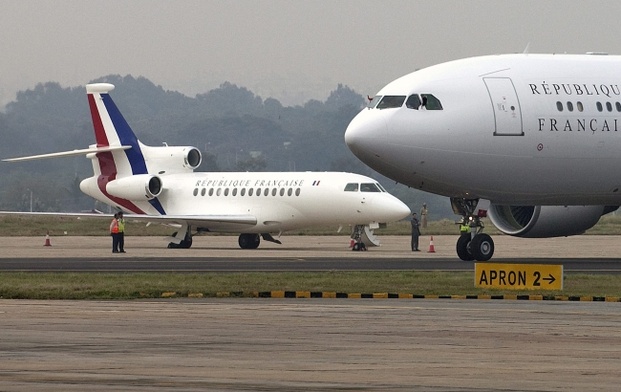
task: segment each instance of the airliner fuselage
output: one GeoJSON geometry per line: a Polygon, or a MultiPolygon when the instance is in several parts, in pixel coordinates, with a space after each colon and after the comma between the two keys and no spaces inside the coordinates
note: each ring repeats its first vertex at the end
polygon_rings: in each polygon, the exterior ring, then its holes
{"type": "Polygon", "coordinates": [[[488,214],[492,222],[504,233],[524,237],[546,237],[578,234],[593,226],[603,214],[616,210],[621,203],[621,93],[621,57],[604,55],[550,55],[517,54],[469,58],[437,65],[408,74],[386,85],[353,120],[347,128],[345,139],[352,152],[368,165],[388,177],[414,188],[450,197],[455,211],[463,216],[462,226],[469,225],[471,233],[461,237],[456,250],[462,259],[488,260],[493,253],[493,241],[481,232],[482,227],[479,218],[488,214]]]}
{"type": "Polygon", "coordinates": [[[346,143],[360,159],[381,173],[400,182],[418,189],[452,197],[481,198],[500,204],[527,204],[550,205],[594,204],[617,205],[621,204],[621,171],[617,170],[621,161],[621,57],[593,55],[544,55],[522,54],[480,57],[449,62],[415,72],[394,81],[378,92],[376,99],[352,121],[345,135],[346,143]],[[421,102],[426,95],[433,97],[433,106],[407,105],[406,101],[416,94],[421,102]],[[383,107],[382,102],[387,96],[392,100],[383,107]]]}

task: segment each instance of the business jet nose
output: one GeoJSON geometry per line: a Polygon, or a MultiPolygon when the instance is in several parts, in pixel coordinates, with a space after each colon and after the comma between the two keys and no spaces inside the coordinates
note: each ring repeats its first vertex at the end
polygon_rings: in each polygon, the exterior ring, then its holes
{"type": "Polygon", "coordinates": [[[344,139],[349,149],[358,157],[364,161],[363,157],[372,154],[374,147],[382,136],[386,134],[386,122],[385,117],[376,115],[376,111],[372,110],[364,109],[349,124],[345,132],[344,139]]]}
{"type": "Polygon", "coordinates": [[[373,204],[378,211],[378,216],[382,216],[382,219],[377,219],[385,223],[398,221],[407,217],[411,214],[409,207],[397,198],[387,193],[385,193],[381,199],[376,199],[373,204]]]}

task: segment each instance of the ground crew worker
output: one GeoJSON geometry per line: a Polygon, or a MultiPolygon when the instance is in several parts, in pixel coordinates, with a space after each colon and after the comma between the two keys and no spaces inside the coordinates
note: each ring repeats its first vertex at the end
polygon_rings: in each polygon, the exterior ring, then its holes
{"type": "Polygon", "coordinates": [[[422,207],[420,211],[421,227],[423,228],[427,228],[427,219],[428,211],[426,203],[423,203],[422,207]]]}
{"type": "Polygon", "coordinates": [[[125,222],[123,216],[123,212],[118,212],[117,214],[118,218],[117,219],[118,223],[119,243],[119,252],[122,253],[126,253],[124,249],[124,236],[125,222]]]}
{"type": "Polygon", "coordinates": [[[112,252],[115,253],[119,253],[119,245],[120,239],[119,228],[118,213],[116,213],[113,218],[113,219],[110,224],[110,234],[112,237],[112,252]]]}
{"type": "Polygon", "coordinates": [[[417,218],[417,214],[413,212],[411,220],[411,226],[412,230],[411,235],[411,247],[412,251],[419,251],[419,237],[421,233],[420,230],[419,226],[420,226],[419,222],[417,218]]]}

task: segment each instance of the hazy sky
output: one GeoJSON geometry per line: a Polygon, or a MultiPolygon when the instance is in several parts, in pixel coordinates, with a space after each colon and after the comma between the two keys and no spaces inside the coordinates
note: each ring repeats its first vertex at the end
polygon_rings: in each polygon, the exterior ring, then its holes
{"type": "Polygon", "coordinates": [[[402,1],[281,1],[241,0],[237,1],[85,0],[68,1],[0,0],[0,107],[14,99],[16,91],[34,87],[38,82],[57,81],[67,88],[83,85],[94,79],[108,74],[143,76],[167,89],[179,91],[190,96],[212,89],[227,81],[246,87],[265,98],[274,96],[285,104],[302,103],[312,98],[323,100],[341,82],[363,94],[372,95],[391,80],[422,67],[457,58],[488,54],[522,52],[530,43],[530,52],[582,53],[596,50],[621,55],[621,2],[617,0],[603,1],[568,0],[503,1],[495,0],[463,1],[450,0],[402,1]]]}

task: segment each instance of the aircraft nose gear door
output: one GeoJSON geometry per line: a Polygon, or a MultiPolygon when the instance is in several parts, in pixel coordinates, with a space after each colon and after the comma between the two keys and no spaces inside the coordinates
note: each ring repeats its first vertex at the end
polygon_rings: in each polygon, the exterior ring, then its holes
{"type": "Polygon", "coordinates": [[[495,136],[523,136],[523,128],[521,110],[518,98],[513,84],[510,78],[483,78],[489,94],[493,108],[495,120],[495,136]]]}

